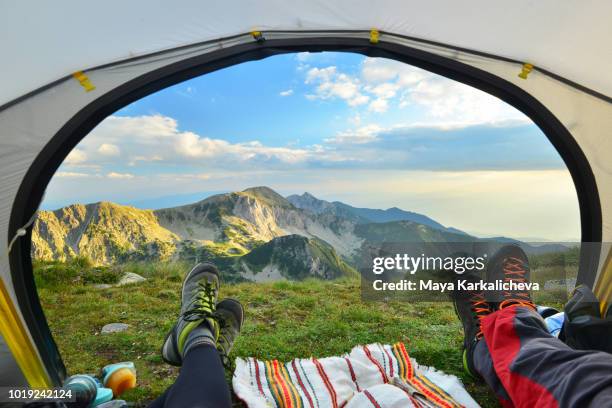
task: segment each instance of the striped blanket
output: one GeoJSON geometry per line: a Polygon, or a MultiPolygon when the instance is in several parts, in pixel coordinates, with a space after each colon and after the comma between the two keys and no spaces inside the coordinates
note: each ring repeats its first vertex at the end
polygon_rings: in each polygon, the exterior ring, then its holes
{"type": "Polygon", "coordinates": [[[287,363],[282,363],[276,360],[262,361],[252,358],[236,359],[236,369],[233,376],[233,388],[235,393],[250,408],[276,407],[281,408],[344,408],[371,407],[375,408],[434,407],[454,408],[462,406],[469,407],[479,407],[467,392],[458,378],[441,372],[429,367],[418,365],[414,359],[410,358],[403,343],[397,343],[392,345],[373,344],[356,347],[347,355],[315,359],[296,359],[287,363]]]}

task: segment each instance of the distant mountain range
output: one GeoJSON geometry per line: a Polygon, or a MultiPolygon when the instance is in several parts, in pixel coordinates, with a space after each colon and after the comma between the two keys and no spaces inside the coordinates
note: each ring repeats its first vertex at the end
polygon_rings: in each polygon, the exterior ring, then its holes
{"type": "Polygon", "coordinates": [[[344,203],[321,200],[308,193],[284,197],[267,187],[256,187],[237,192],[215,195],[193,204],[156,210],[146,210],[105,202],[84,205],[76,204],[53,211],[40,211],[34,226],[32,237],[32,251],[34,259],[47,260],[65,260],[77,256],[86,256],[99,265],[126,261],[185,260],[212,260],[221,265],[226,278],[233,280],[248,280],[301,279],[311,276],[328,279],[357,274],[354,267],[358,264],[363,251],[383,242],[464,242],[478,239],[459,230],[448,228],[424,215],[395,208],[384,210],[353,207],[344,203]]]}
{"type": "Polygon", "coordinates": [[[337,201],[331,202],[318,199],[308,192],[301,195],[291,195],[286,198],[296,207],[318,214],[330,214],[349,219],[358,224],[375,223],[382,223],[398,221],[409,221],[427,226],[433,228],[459,234],[467,234],[457,229],[452,228],[448,228],[428,217],[418,213],[407,211],[394,207],[384,210],[379,209],[359,208],[337,201]]]}

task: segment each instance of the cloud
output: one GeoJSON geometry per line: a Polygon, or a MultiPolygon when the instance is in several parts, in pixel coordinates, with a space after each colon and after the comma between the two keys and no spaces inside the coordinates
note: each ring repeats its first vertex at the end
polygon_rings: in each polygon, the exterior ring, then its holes
{"type": "Polygon", "coordinates": [[[511,106],[489,94],[461,83],[397,61],[383,58],[365,58],[362,63],[358,72],[354,74],[340,71],[336,66],[318,67],[310,68],[305,75],[305,83],[314,87],[306,96],[309,100],[321,99],[326,100],[340,99],[345,101],[349,107],[356,108],[367,106],[367,111],[379,114],[386,112],[393,107],[409,109],[421,117],[423,121],[435,125],[447,123],[479,124],[507,120],[519,120],[526,123],[530,122],[523,114],[511,106]]]}
{"type": "Polygon", "coordinates": [[[293,89],[287,89],[289,90],[282,91],[278,94],[283,97],[284,97],[292,95],[294,93],[293,89]]]}
{"type": "Polygon", "coordinates": [[[368,110],[379,113],[382,113],[387,111],[389,106],[387,99],[381,98],[377,98],[369,104],[368,109],[368,110]]]}
{"type": "Polygon", "coordinates": [[[311,53],[307,52],[300,52],[295,55],[296,60],[300,62],[304,62],[308,60],[309,60],[312,55],[311,53]]]}
{"type": "Polygon", "coordinates": [[[380,98],[385,99],[393,98],[396,94],[399,88],[400,90],[400,85],[396,83],[392,83],[388,82],[389,83],[383,83],[379,85],[371,87],[366,87],[367,90],[375,95],[380,98]]]}
{"type": "Polygon", "coordinates": [[[400,108],[411,108],[423,110],[423,118],[433,124],[439,124],[447,122],[470,124],[489,123],[511,119],[526,122],[530,122],[522,113],[506,103],[489,94],[467,85],[397,61],[380,58],[364,58],[361,69],[361,78],[368,91],[386,100],[396,100],[400,108]]]}
{"type": "Polygon", "coordinates": [[[361,85],[358,79],[343,73],[339,73],[335,66],[330,66],[325,68],[312,68],[307,72],[305,82],[307,84],[312,84],[316,86],[314,93],[306,95],[308,99],[320,99],[325,100],[339,98],[343,100],[350,106],[357,106],[365,104],[369,101],[370,97],[361,92],[361,85]]]}
{"type": "Polygon", "coordinates": [[[87,159],[87,155],[81,150],[77,148],[74,148],[69,154],[64,161],[64,163],[74,165],[84,163],[87,159]]]}
{"type": "MultiPolygon", "coordinates": [[[[564,168],[563,163],[549,142],[533,124],[526,124],[520,121],[502,121],[493,123],[473,124],[445,122],[441,124],[382,125],[358,116],[352,118],[350,128],[335,132],[323,138],[322,143],[307,145],[301,143],[281,146],[269,146],[257,140],[236,143],[200,135],[194,132],[181,130],[176,120],[162,115],[144,116],[110,116],[80,143],[59,171],[77,173],[84,166],[90,166],[109,178],[126,179],[133,175],[133,169],[138,167],[138,174],[161,174],[165,173],[206,174],[213,172],[226,172],[283,171],[290,169],[341,168],[455,170],[495,169],[499,170],[564,168]],[[109,156],[106,151],[115,149],[99,149],[104,144],[120,147],[121,156],[109,156]],[[87,158],[87,164],[82,163],[87,158]]],[[[374,99],[373,109],[385,109],[386,99],[374,99]]]]}
{"type": "Polygon", "coordinates": [[[188,173],[175,173],[173,174],[161,174],[157,175],[158,178],[166,180],[173,180],[179,182],[187,181],[202,180],[209,180],[213,177],[211,174],[207,173],[192,174],[188,173]]]}
{"type": "Polygon", "coordinates": [[[108,178],[113,179],[133,179],[135,176],[132,174],[127,173],[109,172],[107,175],[108,178]]]}
{"type": "Polygon", "coordinates": [[[107,118],[84,139],[63,164],[68,167],[62,171],[73,171],[72,167],[82,165],[83,160],[87,159],[89,165],[101,166],[110,171],[120,173],[125,171],[124,167],[144,166],[159,172],[160,167],[182,167],[234,169],[252,169],[264,166],[302,165],[312,160],[321,161],[329,159],[333,161],[334,152],[327,154],[316,151],[316,147],[280,146],[267,146],[256,140],[237,143],[232,143],[225,140],[206,137],[193,132],[180,130],[176,119],[160,115],[148,115],[144,116],[112,116],[107,118]],[[117,153],[117,149],[121,153],[121,157],[108,154],[117,153]]]}
{"type": "Polygon", "coordinates": [[[68,172],[60,171],[54,174],[55,177],[64,178],[81,178],[90,177],[91,175],[86,173],[74,172],[68,172]]]}
{"type": "Polygon", "coordinates": [[[375,123],[352,130],[338,132],[336,136],[332,138],[325,139],[325,142],[335,144],[342,144],[346,143],[353,144],[364,144],[372,142],[377,139],[377,134],[383,129],[375,123]]]}
{"type": "Polygon", "coordinates": [[[118,146],[113,144],[104,143],[102,144],[101,144],[97,151],[102,155],[105,156],[111,156],[115,157],[120,155],[120,150],[118,146]]]}

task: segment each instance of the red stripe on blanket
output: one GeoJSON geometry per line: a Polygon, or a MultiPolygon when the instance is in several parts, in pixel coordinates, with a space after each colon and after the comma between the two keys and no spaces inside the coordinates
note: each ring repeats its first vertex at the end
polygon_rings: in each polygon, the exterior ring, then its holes
{"type": "Polygon", "coordinates": [[[361,390],[356,378],[356,376],[352,365],[348,357],[345,357],[345,360],[348,366],[350,373],[352,381],[355,383],[357,391],[360,392],[361,390]]]}
{"type": "Polygon", "coordinates": [[[260,377],[259,363],[258,363],[257,359],[253,359],[255,367],[256,375],[256,379],[258,388],[261,394],[265,396],[262,385],[260,377]]]}
{"type": "Polygon", "coordinates": [[[363,346],[363,349],[365,353],[368,358],[378,369],[382,377],[384,383],[388,383],[388,379],[383,369],[378,361],[372,357],[371,353],[367,346],[363,346]]]}
{"type": "Polygon", "coordinates": [[[363,392],[370,401],[375,408],[381,408],[381,407],[372,395],[368,390],[364,390],[363,392]]]}
{"type": "Polygon", "coordinates": [[[334,408],[338,408],[337,397],[337,395],[321,363],[315,358],[311,359],[315,365],[316,366],[319,373],[330,394],[332,401],[332,403],[334,408]]]}
{"type": "Polygon", "coordinates": [[[381,347],[387,356],[389,360],[390,366],[390,377],[394,377],[394,374],[393,361],[390,355],[386,349],[384,345],[381,346],[381,347]]]}
{"type": "Polygon", "coordinates": [[[311,408],[314,408],[314,404],[310,395],[310,394],[302,381],[301,377],[297,369],[295,360],[293,360],[291,365],[298,381],[298,383],[306,396],[308,401],[311,408]]]}

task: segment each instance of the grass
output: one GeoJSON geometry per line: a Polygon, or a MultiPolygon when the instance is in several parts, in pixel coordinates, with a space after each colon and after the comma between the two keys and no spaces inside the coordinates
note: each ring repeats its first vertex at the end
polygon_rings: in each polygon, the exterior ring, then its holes
{"type": "MultiPolygon", "coordinates": [[[[233,352],[234,356],[254,356],[260,359],[277,359],[286,361],[298,357],[324,357],[348,352],[355,345],[376,342],[390,343],[398,341],[405,342],[410,355],[423,364],[432,366],[460,377],[473,397],[484,407],[498,406],[494,396],[483,383],[474,380],[463,372],[460,352],[462,337],[461,327],[450,303],[361,302],[359,280],[353,279],[337,281],[319,281],[223,284],[220,297],[232,296],[240,300],[246,308],[246,322],[233,352]]],[[[167,263],[123,265],[120,270],[108,268],[107,274],[129,271],[148,277],[147,281],[136,285],[98,290],[86,283],[92,267],[86,263],[80,265],[36,264],[37,285],[45,313],[69,374],[95,372],[106,364],[122,361],[134,361],[138,372],[138,387],[124,395],[125,399],[143,404],[161,394],[175,379],[179,370],[163,363],[159,352],[164,336],[174,322],[179,308],[179,292],[183,275],[188,265],[167,263]],[[125,322],[131,326],[126,332],[101,335],[100,330],[106,323],[125,322]]]]}

